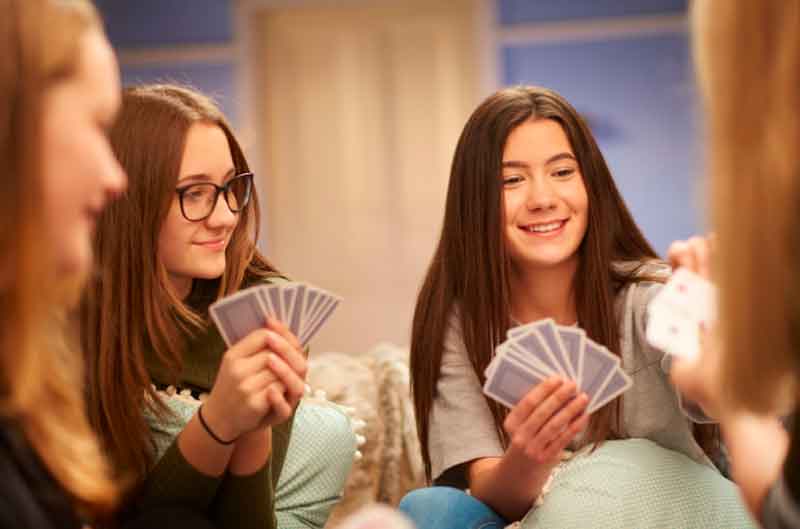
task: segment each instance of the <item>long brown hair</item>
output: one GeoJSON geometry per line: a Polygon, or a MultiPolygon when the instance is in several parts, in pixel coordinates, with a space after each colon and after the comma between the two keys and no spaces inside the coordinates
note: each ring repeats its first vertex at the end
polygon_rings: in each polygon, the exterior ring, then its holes
{"type": "MultiPolygon", "coordinates": [[[[123,94],[121,111],[110,135],[113,148],[129,178],[128,194],[105,211],[99,222],[95,249],[98,261],[98,275],[86,294],[82,307],[81,322],[82,343],[89,359],[89,394],[90,416],[118,468],[140,484],[151,465],[152,451],[151,436],[143,415],[146,406],[155,414],[162,415],[165,411],[151,388],[151,378],[145,364],[146,350],[152,350],[161,364],[177,379],[184,361],[185,338],[208,325],[207,315],[197,313],[174,294],[169,284],[166,270],[157,253],[160,231],[173,200],[188,131],[194,123],[217,125],[226,135],[236,172],[249,171],[244,154],[225,118],[211,99],[189,88],[173,85],[149,85],[127,89],[123,94]]],[[[242,211],[226,252],[226,270],[219,280],[194,280],[204,289],[214,288],[213,298],[236,292],[245,277],[267,275],[275,269],[257,252],[258,201],[254,194],[248,206],[242,211]]]]}
{"type": "Polygon", "coordinates": [[[796,269],[800,258],[800,235],[798,230],[800,189],[800,1],[777,1],[763,2],[695,1],[692,11],[694,53],[708,118],[708,158],[712,184],[713,223],[718,243],[713,269],[720,286],[719,329],[722,349],[720,385],[729,404],[762,412],[786,411],[787,406],[796,407],[800,399],[800,286],[796,269]]]}
{"type": "Polygon", "coordinates": [[[82,38],[90,31],[102,31],[100,21],[91,4],[82,1],[54,2],[39,0],[1,0],[0,41],[5,56],[0,63],[0,162],[5,173],[0,201],[0,268],[3,278],[0,282],[0,415],[15,422],[48,470],[81,511],[91,515],[105,515],[114,507],[118,494],[99,446],[86,417],[83,393],[83,358],[70,347],[65,332],[65,313],[73,283],[80,283],[80,278],[63,278],[55,270],[52,247],[41,239],[48,230],[40,210],[43,199],[41,175],[41,147],[44,95],[56,84],[70,78],[79,64],[82,38]]]}
{"type": "MultiPolygon", "coordinates": [[[[567,136],[580,166],[589,199],[587,231],[578,251],[580,257],[574,285],[577,315],[588,336],[620,355],[620,340],[614,302],[619,289],[632,281],[655,279],[641,274],[639,270],[616,270],[611,264],[616,261],[645,261],[657,259],[656,254],[635,223],[615,185],[605,161],[586,123],[569,103],[554,91],[538,87],[516,87],[495,92],[476,109],[462,131],[453,159],[440,240],[418,297],[412,325],[411,358],[412,387],[419,435],[428,479],[431,471],[428,443],[430,416],[440,371],[444,337],[454,310],[458,312],[465,346],[471,363],[482,384],[485,380],[484,372],[497,345],[502,342],[510,323],[510,259],[504,244],[502,190],[499,180],[503,151],[509,132],[527,120],[550,119],[560,124],[567,136]]],[[[597,442],[625,433],[620,430],[621,404],[617,399],[592,415],[585,439],[589,442],[597,442]]],[[[501,425],[508,410],[487,398],[499,438],[506,446],[508,439],[501,425]]]]}

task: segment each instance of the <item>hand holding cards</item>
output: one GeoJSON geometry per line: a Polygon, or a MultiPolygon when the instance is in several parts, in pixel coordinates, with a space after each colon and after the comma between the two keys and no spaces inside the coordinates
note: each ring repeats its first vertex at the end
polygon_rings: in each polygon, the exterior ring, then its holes
{"type": "Polygon", "coordinates": [[[272,317],[284,323],[305,347],[331,315],[341,302],[341,298],[318,288],[301,283],[290,282],[277,284],[264,284],[245,289],[212,304],[210,308],[210,314],[226,343],[230,347],[255,330],[265,327],[267,317],[272,317]]]}
{"type": "Polygon", "coordinates": [[[606,404],[628,389],[632,384],[631,378],[621,369],[619,358],[587,337],[584,331],[576,327],[559,326],[550,318],[510,329],[507,340],[496,348],[496,354],[486,371],[486,380],[483,393],[512,409],[533,387],[553,375],[574,381],[579,391],[585,393],[589,397],[588,413],[592,413],[606,404]]]}
{"type": "Polygon", "coordinates": [[[650,344],[672,355],[693,359],[698,356],[700,345],[700,327],[709,325],[717,317],[715,304],[716,292],[713,284],[685,268],[679,268],[650,303],[648,307],[648,319],[646,338],[650,344]]]}

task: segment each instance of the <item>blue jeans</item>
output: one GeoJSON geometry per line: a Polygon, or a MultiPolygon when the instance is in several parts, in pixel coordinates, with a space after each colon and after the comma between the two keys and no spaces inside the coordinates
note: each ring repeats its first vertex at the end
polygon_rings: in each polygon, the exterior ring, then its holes
{"type": "Polygon", "coordinates": [[[417,529],[502,529],[509,523],[483,503],[475,498],[458,489],[449,487],[428,487],[414,490],[407,494],[401,501],[398,509],[411,518],[417,529]]]}

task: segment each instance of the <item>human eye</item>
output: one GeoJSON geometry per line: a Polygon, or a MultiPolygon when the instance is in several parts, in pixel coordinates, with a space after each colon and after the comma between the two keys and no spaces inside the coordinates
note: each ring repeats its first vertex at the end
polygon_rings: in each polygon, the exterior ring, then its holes
{"type": "Polygon", "coordinates": [[[517,174],[513,174],[509,175],[503,175],[503,183],[504,187],[511,187],[516,185],[520,183],[524,180],[524,176],[517,174]]]}
{"type": "Polygon", "coordinates": [[[199,202],[202,201],[208,197],[210,193],[210,187],[205,185],[194,185],[183,188],[183,194],[184,200],[195,201],[199,202]]]}
{"type": "Polygon", "coordinates": [[[559,179],[567,179],[571,177],[576,171],[576,169],[572,167],[567,168],[563,168],[559,169],[553,172],[553,176],[559,179]]]}

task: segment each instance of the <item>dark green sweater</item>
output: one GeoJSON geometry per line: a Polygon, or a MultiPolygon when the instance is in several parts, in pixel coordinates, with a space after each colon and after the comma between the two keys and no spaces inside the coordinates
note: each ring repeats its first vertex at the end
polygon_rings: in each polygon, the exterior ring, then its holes
{"type": "MultiPolygon", "coordinates": [[[[288,447],[294,415],[289,420],[272,428],[272,451],[268,464],[251,476],[234,476],[227,473],[219,477],[208,476],[195,469],[183,456],[178,447],[177,437],[150,472],[143,487],[139,505],[142,510],[167,504],[179,504],[209,516],[220,527],[270,529],[277,527],[274,502],[275,490],[288,447]]],[[[221,359],[227,347],[213,324],[195,337],[189,338],[184,359],[184,366],[177,382],[181,388],[204,392],[209,392],[214,382],[221,359]]],[[[156,360],[154,354],[150,354],[146,360],[151,377],[157,385],[168,385],[176,382],[169,374],[168,370],[156,360]]],[[[194,290],[188,302],[194,309],[206,314],[210,299],[194,290]]]]}

